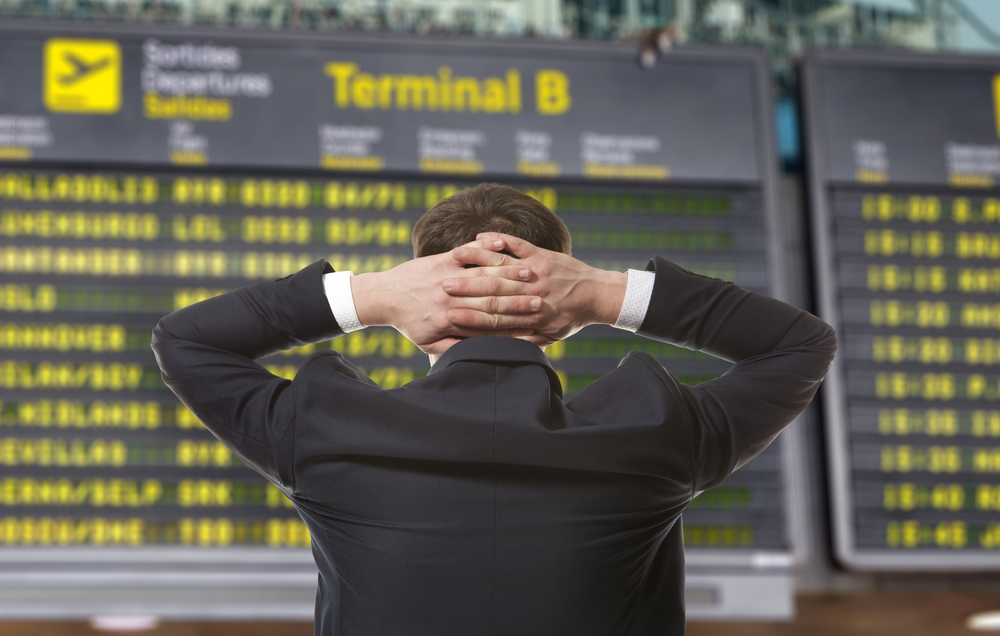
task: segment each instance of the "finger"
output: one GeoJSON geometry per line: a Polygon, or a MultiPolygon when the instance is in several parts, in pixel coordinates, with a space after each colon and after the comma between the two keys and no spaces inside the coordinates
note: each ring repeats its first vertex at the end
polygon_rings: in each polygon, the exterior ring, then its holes
{"type": "Polygon", "coordinates": [[[536,333],[531,335],[519,336],[519,339],[525,340],[541,347],[548,346],[558,341],[548,336],[536,333]]]}
{"type": "Polygon", "coordinates": [[[438,355],[442,354],[453,345],[461,341],[461,338],[446,337],[433,342],[424,344],[419,347],[424,353],[429,354],[438,355]]]}
{"type": "MultiPolygon", "coordinates": [[[[440,338],[455,338],[459,339],[490,335],[509,336],[515,337],[520,336],[534,335],[534,329],[521,323],[530,323],[539,321],[528,318],[518,321],[505,319],[499,320],[493,320],[487,319],[478,321],[481,327],[472,327],[454,323],[449,321],[440,327],[439,332],[440,338]]],[[[479,313],[484,316],[499,316],[503,317],[507,315],[484,313],[471,309],[462,311],[469,311],[473,313],[479,313]]],[[[511,316],[516,315],[530,316],[535,314],[507,314],[511,316]]]]}
{"type": "Polygon", "coordinates": [[[456,248],[451,252],[454,259],[464,265],[474,265],[490,267],[510,265],[517,264],[517,259],[507,255],[495,252],[479,247],[469,245],[456,248]]]}
{"type": "Polygon", "coordinates": [[[490,238],[485,240],[478,240],[472,241],[460,247],[467,247],[480,248],[495,252],[499,252],[505,248],[505,244],[503,240],[490,238]]]}
{"type": "Polygon", "coordinates": [[[534,336],[535,332],[530,329],[499,329],[497,330],[481,330],[479,335],[484,336],[507,337],[518,338],[534,336]]]}
{"type": "Polygon", "coordinates": [[[530,329],[540,321],[540,314],[536,313],[520,314],[504,314],[490,313],[469,309],[457,308],[448,310],[447,316],[450,321],[459,328],[474,329],[489,331],[494,331],[514,329],[530,329]]]}
{"type": "Polygon", "coordinates": [[[531,269],[522,265],[506,265],[508,266],[482,267],[470,268],[464,271],[462,275],[466,277],[479,277],[490,276],[497,277],[524,282],[530,280],[532,276],[531,269]]]}
{"type": "Polygon", "coordinates": [[[536,285],[523,281],[516,281],[496,276],[464,276],[457,278],[450,278],[442,281],[442,289],[448,294],[452,296],[482,297],[489,296],[536,296],[536,285]]]}
{"type": "Polygon", "coordinates": [[[494,243],[499,240],[504,243],[506,251],[521,259],[527,258],[537,253],[540,249],[528,242],[513,236],[496,232],[485,232],[477,235],[477,240],[486,243],[494,243]]]}
{"type": "Polygon", "coordinates": [[[492,276],[499,277],[511,280],[528,281],[532,279],[533,273],[531,269],[522,265],[514,265],[512,266],[496,267],[476,268],[476,275],[481,276],[492,276]]]}
{"type": "Polygon", "coordinates": [[[509,330],[502,330],[490,332],[489,335],[501,337],[524,338],[534,337],[535,333],[533,329],[511,329],[509,330]]]}
{"type": "Polygon", "coordinates": [[[540,298],[532,296],[488,296],[484,297],[455,298],[452,307],[456,309],[469,309],[480,312],[499,314],[524,314],[536,312],[541,308],[542,302],[540,298]]]}
{"type": "MultiPolygon", "coordinates": [[[[528,329],[503,329],[490,331],[478,330],[468,332],[474,334],[465,337],[488,336],[493,336],[519,338],[527,339],[538,338],[540,342],[551,342],[551,339],[535,334],[534,330],[528,329]]],[[[446,336],[436,341],[422,344],[418,346],[424,353],[440,355],[452,346],[466,338],[452,336],[446,336]]]]}

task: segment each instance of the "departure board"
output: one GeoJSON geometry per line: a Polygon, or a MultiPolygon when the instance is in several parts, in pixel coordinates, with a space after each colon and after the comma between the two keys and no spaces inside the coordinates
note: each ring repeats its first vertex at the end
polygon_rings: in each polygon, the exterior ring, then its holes
{"type": "MultiPolygon", "coordinates": [[[[635,64],[634,51],[603,47],[511,47],[498,59],[495,45],[401,42],[405,58],[390,53],[395,41],[290,39],[283,48],[272,39],[129,32],[42,38],[19,34],[0,41],[0,80],[29,88],[0,94],[0,177],[0,559],[30,548],[43,555],[119,548],[161,555],[164,548],[202,550],[208,559],[234,549],[253,557],[293,547],[308,561],[309,535],[287,498],[215,440],[163,384],[149,346],[151,327],[166,313],[256,281],[282,277],[320,259],[356,273],[386,270],[412,257],[410,230],[422,213],[448,195],[488,179],[513,185],[548,205],[568,224],[576,257],[605,269],[643,268],[656,253],[698,272],[783,298],[784,290],[764,60],[752,52],[680,52],[649,72],[635,64]],[[152,107],[140,64],[174,68],[227,56],[262,65],[272,92],[229,98],[232,118],[213,120],[194,105],[171,118],[152,107]],[[480,78],[478,112],[433,112],[428,102],[367,107],[370,92],[348,87],[350,100],[338,105],[338,77],[387,64],[392,57],[411,77],[429,68],[437,75],[437,111],[445,109],[442,64],[480,78]],[[72,77],[73,68],[48,68],[67,48],[122,69],[117,103],[101,102],[101,92],[76,101],[45,85],[46,73],[72,77]],[[662,81],[665,101],[630,102],[623,118],[600,116],[621,108],[617,96],[640,90],[655,96],[662,81]],[[488,87],[506,91],[508,112],[487,112],[488,87]],[[2,66],[14,58],[38,70],[38,78],[2,66]],[[99,130],[118,126],[122,132],[102,143],[99,130]],[[698,78],[681,91],[668,79],[698,78]],[[587,64],[603,70],[587,80],[587,64]],[[564,103],[552,96],[561,85],[564,103]]],[[[796,546],[786,503],[791,497],[786,446],[778,442],[719,487],[697,497],[683,517],[690,562],[701,554],[733,564],[770,554],[786,566],[796,546]]],[[[697,384],[723,374],[729,363],[609,328],[590,328],[546,350],[569,397],[612,369],[630,349],[648,351],[686,383],[697,384]]],[[[385,389],[399,387],[428,373],[428,357],[390,328],[369,328],[331,341],[290,350],[260,362],[278,376],[292,378],[306,356],[323,347],[339,350],[385,389]]],[[[396,101],[403,80],[386,80],[396,101]]],[[[471,111],[472,81],[466,82],[465,111],[471,111]]]]}
{"type": "Polygon", "coordinates": [[[837,554],[848,567],[878,570],[979,570],[1000,568],[1000,336],[1000,232],[998,109],[1000,105],[1000,59],[825,53],[809,56],[804,65],[804,94],[810,152],[809,178],[820,317],[838,328],[841,349],[824,389],[837,554]]]}

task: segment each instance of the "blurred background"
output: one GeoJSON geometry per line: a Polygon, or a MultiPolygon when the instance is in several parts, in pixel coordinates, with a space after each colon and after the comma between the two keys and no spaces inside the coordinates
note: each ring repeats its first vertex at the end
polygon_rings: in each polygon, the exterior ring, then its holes
{"type": "MultiPolygon", "coordinates": [[[[659,253],[690,269],[786,300],[818,315],[838,328],[841,351],[817,401],[768,450],[721,486],[696,498],[684,516],[690,634],[963,634],[1000,630],[1000,198],[1000,3],[990,0],[0,0],[0,634],[310,634],[316,576],[307,531],[284,496],[218,443],[163,385],[148,346],[150,328],[163,314],[257,280],[282,277],[320,258],[356,273],[386,269],[410,258],[410,227],[429,206],[463,187],[490,180],[518,187],[550,206],[569,226],[576,256],[596,266],[625,270],[659,253]]],[[[569,397],[608,371],[629,349],[646,349],[684,382],[697,385],[726,371],[724,361],[611,329],[590,328],[547,351],[569,397]]],[[[292,378],[304,357],[323,347],[342,351],[386,389],[426,375],[428,363],[413,345],[389,329],[370,329],[263,360],[272,373],[292,378]]]]}

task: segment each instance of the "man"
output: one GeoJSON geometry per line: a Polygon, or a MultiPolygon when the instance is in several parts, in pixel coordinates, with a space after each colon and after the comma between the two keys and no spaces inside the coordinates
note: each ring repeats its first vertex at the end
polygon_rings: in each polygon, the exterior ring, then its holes
{"type": "Polygon", "coordinates": [[[153,345],[166,382],[216,436],[287,494],[310,529],[319,574],[316,634],[404,635],[536,634],[541,635],[684,634],[682,513],[696,493],[716,485],[769,444],[809,403],[832,360],[837,340],[828,325],[803,311],[722,281],[693,274],[657,257],[645,272],[604,272],[570,257],[566,228],[546,207],[508,187],[485,185],[454,195],[429,211],[413,230],[416,259],[381,274],[332,273],[322,261],[280,281],[260,283],[170,314],[154,330],[153,345]],[[648,354],[633,351],[612,371],[564,404],[558,378],[538,347],[596,323],[613,324],[736,362],[727,374],[693,388],[682,384],[648,354]],[[433,356],[430,375],[398,389],[384,391],[335,351],[321,351],[304,361],[294,381],[277,378],[252,361],[284,348],[335,337],[347,330],[375,324],[395,327],[433,356]]]}

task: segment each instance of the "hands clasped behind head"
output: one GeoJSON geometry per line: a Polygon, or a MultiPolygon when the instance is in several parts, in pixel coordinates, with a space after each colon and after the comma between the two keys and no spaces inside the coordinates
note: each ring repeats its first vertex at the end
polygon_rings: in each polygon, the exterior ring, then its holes
{"type": "Polygon", "coordinates": [[[418,258],[373,276],[363,275],[354,279],[370,303],[371,320],[364,325],[391,325],[429,354],[440,354],[464,337],[493,335],[523,338],[541,346],[563,339],[589,324],[614,322],[624,297],[626,275],[596,269],[564,253],[542,249],[515,237],[497,233],[484,233],[475,241],[441,254],[418,258]]]}
{"type": "Polygon", "coordinates": [[[533,329],[533,334],[527,338],[538,345],[546,345],[569,336],[587,325],[601,322],[614,323],[624,295],[623,274],[593,268],[567,254],[539,248],[521,239],[500,233],[487,232],[479,235],[476,241],[451,251],[453,258],[464,265],[471,264],[478,265],[478,269],[466,270],[467,276],[445,280],[443,288],[449,295],[479,298],[479,307],[451,309],[447,317],[454,324],[470,328],[484,328],[492,324],[533,329]],[[529,308],[532,312],[509,316],[504,314],[504,297],[531,298],[529,308]],[[516,280],[510,273],[517,270],[516,280]]]}
{"type": "Polygon", "coordinates": [[[428,354],[440,354],[463,337],[490,335],[531,338],[534,334],[531,326],[536,320],[541,301],[530,293],[531,270],[512,257],[497,253],[504,242],[495,240],[487,243],[474,242],[451,252],[413,259],[384,272],[358,275],[352,279],[352,290],[361,323],[367,326],[387,325],[395,328],[428,354]],[[479,266],[467,270],[466,265],[479,266]]]}

